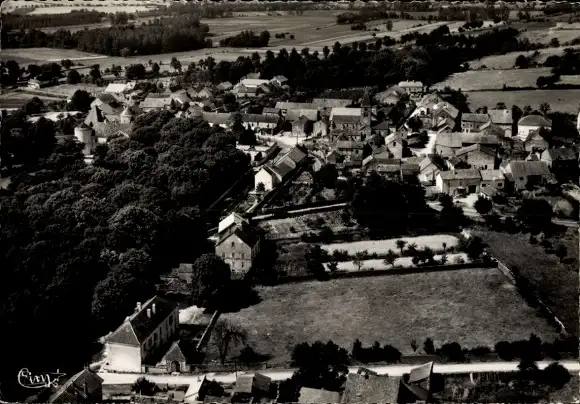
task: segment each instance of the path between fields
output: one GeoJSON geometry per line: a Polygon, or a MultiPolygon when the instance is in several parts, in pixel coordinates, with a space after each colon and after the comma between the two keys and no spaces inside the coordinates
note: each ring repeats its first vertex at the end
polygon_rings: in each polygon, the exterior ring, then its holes
{"type": "MultiPolygon", "coordinates": [[[[210,380],[214,380],[223,383],[235,383],[238,374],[251,374],[256,372],[252,372],[209,373],[194,375],[183,375],[178,376],[166,375],[140,374],[118,373],[97,373],[103,380],[103,384],[107,385],[118,384],[133,384],[138,378],[143,376],[155,383],[164,384],[186,385],[198,382],[203,375],[210,380]]],[[[441,364],[435,363],[432,372],[442,374],[482,373],[485,372],[514,372],[518,370],[519,362],[487,362],[483,363],[453,364],[441,364]]],[[[400,376],[407,374],[413,369],[418,367],[418,365],[386,365],[382,366],[364,366],[369,369],[381,375],[400,376]]],[[[259,371],[259,373],[268,377],[275,381],[285,380],[291,377],[295,369],[272,369],[259,371]]],[[[580,364],[578,361],[569,360],[558,362],[569,371],[576,372],[580,371],[580,364]]],[[[541,370],[555,361],[541,361],[536,363],[541,370]]],[[[348,368],[350,373],[355,373],[359,370],[359,366],[353,366],[348,368]]]]}

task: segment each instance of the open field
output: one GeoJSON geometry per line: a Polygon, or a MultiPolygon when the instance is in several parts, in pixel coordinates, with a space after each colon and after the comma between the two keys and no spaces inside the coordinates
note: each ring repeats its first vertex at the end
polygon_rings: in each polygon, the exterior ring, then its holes
{"type": "MultiPolygon", "coordinates": [[[[510,267],[517,267],[522,275],[526,277],[537,289],[540,296],[561,320],[569,331],[578,335],[578,258],[577,254],[578,248],[578,236],[577,231],[569,230],[567,234],[569,252],[575,260],[575,264],[562,264],[555,255],[546,253],[541,245],[533,245],[529,243],[529,235],[501,233],[488,231],[477,231],[476,234],[482,237],[483,241],[489,245],[490,253],[510,267]]],[[[559,241],[553,240],[554,244],[559,241]]]]}
{"type": "Polygon", "coordinates": [[[460,73],[455,73],[442,82],[436,84],[432,87],[441,89],[446,86],[464,91],[487,90],[501,90],[504,84],[509,87],[536,87],[536,82],[538,77],[551,75],[550,68],[529,68],[531,69],[516,70],[512,69],[508,70],[488,70],[468,71],[460,73]]]}
{"type": "Polygon", "coordinates": [[[107,58],[107,56],[83,52],[71,49],[39,48],[20,48],[18,49],[2,49],[2,55],[5,60],[9,58],[19,63],[23,63],[20,60],[41,62],[45,63],[50,62],[59,62],[64,59],[70,59],[71,61],[98,60],[107,58]]]}
{"type": "MultiPolygon", "coordinates": [[[[516,58],[520,55],[531,56],[535,51],[526,51],[524,52],[512,52],[502,55],[495,55],[486,57],[470,63],[471,69],[481,69],[484,65],[486,69],[513,69],[516,58]]],[[[579,50],[580,46],[576,45],[577,46],[565,46],[538,50],[539,54],[534,60],[539,63],[544,63],[549,56],[555,55],[560,56],[564,53],[564,49],[570,48],[579,50]]]]}
{"type": "Polygon", "coordinates": [[[574,114],[578,114],[578,104],[580,97],[580,89],[573,89],[561,90],[555,89],[553,90],[533,90],[511,91],[476,91],[466,93],[468,102],[472,110],[482,106],[494,107],[499,102],[504,102],[509,108],[513,105],[517,105],[521,108],[526,105],[530,105],[532,108],[537,109],[541,103],[546,102],[551,105],[551,111],[556,111],[574,114]]]}
{"type": "Polygon", "coordinates": [[[292,349],[297,343],[331,340],[350,351],[353,342],[357,337],[367,346],[376,341],[394,346],[404,354],[413,354],[409,341],[414,339],[421,343],[428,337],[433,338],[436,346],[449,342],[459,342],[463,347],[490,346],[501,340],[527,339],[532,331],[545,340],[552,340],[557,334],[552,327],[531,308],[525,304],[514,288],[496,268],[484,269],[471,269],[379,277],[337,279],[324,282],[316,281],[257,288],[262,302],[237,313],[222,314],[222,318],[240,323],[248,333],[248,344],[259,353],[273,356],[268,362],[273,366],[287,364],[292,349]]]}
{"type": "Polygon", "coordinates": [[[433,236],[404,237],[395,239],[379,240],[373,240],[322,245],[321,248],[331,254],[336,250],[345,250],[349,255],[353,255],[361,251],[366,251],[370,254],[376,253],[383,256],[390,249],[397,253],[401,251],[397,248],[396,241],[403,240],[407,242],[407,246],[412,243],[417,244],[417,249],[421,249],[425,247],[429,247],[434,251],[442,251],[442,243],[446,243],[448,248],[455,247],[458,242],[457,237],[450,235],[431,235],[433,236]]]}
{"type": "MultiPolygon", "coordinates": [[[[394,268],[416,268],[416,265],[412,261],[412,257],[400,257],[395,260],[394,265],[389,265],[385,264],[383,259],[378,259],[362,260],[362,265],[360,270],[390,270],[394,268]]],[[[354,261],[346,261],[337,263],[337,271],[354,272],[360,271],[354,261]]],[[[447,265],[456,264],[455,260],[460,258],[464,263],[471,262],[465,253],[459,253],[457,254],[447,254],[447,265]]],[[[435,255],[434,258],[436,261],[440,261],[442,255],[435,255]]],[[[326,262],[324,266],[328,272],[328,265],[326,262]]]]}
{"type": "MultiPolygon", "coordinates": [[[[574,26],[575,29],[556,29],[552,28],[540,29],[530,29],[520,34],[520,38],[527,38],[532,43],[542,43],[546,44],[555,38],[562,44],[573,40],[580,37],[580,27],[574,26]]],[[[565,28],[568,24],[564,23],[565,28]]]]}
{"type": "Polygon", "coordinates": [[[47,96],[41,96],[33,94],[21,92],[9,92],[11,93],[0,94],[0,109],[9,108],[19,108],[32,99],[32,98],[37,97],[44,102],[58,101],[62,101],[64,99],[60,98],[47,96]]]}

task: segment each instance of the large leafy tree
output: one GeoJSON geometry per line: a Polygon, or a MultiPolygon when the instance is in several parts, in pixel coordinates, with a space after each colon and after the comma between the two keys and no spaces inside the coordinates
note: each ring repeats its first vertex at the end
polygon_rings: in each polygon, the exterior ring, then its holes
{"type": "Polygon", "coordinates": [[[227,285],[231,276],[231,272],[230,268],[221,258],[216,255],[211,253],[201,255],[194,263],[192,270],[192,300],[194,304],[203,307],[212,306],[219,303],[221,293],[227,285]]]}

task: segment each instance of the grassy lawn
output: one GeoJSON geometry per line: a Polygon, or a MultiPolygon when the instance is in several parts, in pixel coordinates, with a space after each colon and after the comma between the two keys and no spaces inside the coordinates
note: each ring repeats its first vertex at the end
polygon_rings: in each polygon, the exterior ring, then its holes
{"type": "Polygon", "coordinates": [[[367,345],[377,341],[395,346],[404,354],[413,354],[409,341],[414,339],[421,343],[428,337],[433,338],[436,345],[455,341],[466,347],[491,346],[501,340],[515,340],[528,337],[533,331],[544,340],[552,340],[556,335],[555,330],[531,308],[526,305],[513,287],[497,269],[472,269],[380,277],[339,279],[322,282],[315,281],[257,288],[262,302],[237,313],[224,314],[223,318],[239,323],[248,332],[248,344],[258,352],[272,357],[267,363],[274,365],[285,365],[289,361],[291,351],[297,343],[332,340],[350,351],[353,341],[358,338],[367,345]]]}
{"type": "MultiPolygon", "coordinates": [[[[562,90],[557,89],[553,90],[534,90],[512,91],[471,91],[466,93],[471,110],[474,110],[482,106],[494,107],[499,102],[503,102],[509,107],[516,105],[522,107],[529,104],[532,108],[537,109],[541,103],[546,102],[551,105],[551,110],[554,111],[577,114],[578,110],[578,100],[580,97],[580,89],[572,89],[562,90]]],[[[527,70],[512,70],[516,73],[523,73],[527,70]]],[[[501,85],[501,81],[497,82],[501,85]]],[[[494,71],[489,72],[494,74],[494,71]]]]}
{"type": "Polygon", "coordinates": [[[510,87],[536,87],[536,81],[538,77],[551,75],[550,68],[531,68],[529,69],[490,70],[468,71],[454,74],[442,82],[436,84],[435,88],[443,88],[446,86],[464,91],[489,90],[502,89],[504,84],[510,87]]]}
{"type": "MultiPolygon", "coordinates": [[[[516,58],[520,55],[531,56],[535,51],[526,51],[524,52],[512,52],[502,55],[494,55],[486,57],[470,63],[471,69],[478,69],[485,65],[489,69],[513,69],[516,58]]],[[[562,46],[560,47],[542,49],[538,50],[539,54],[534,60],[539,63],[544,63],[549,56],[558,55],[558,56],[563,55],[564,49],[571,48],[577,49],[579,46],[562,46]]]]}
{"type": "MultiPolygon", "coordinates": [[[[566,237],[562,239],[568,246],[568,250],[575,258],[575,264],[562,264],[556,256],[545,252],[542,246],[529,244],[529,235],[501,233],[488,231],[477,231],[476,234],[482,237],[483,241],[488,244],[492,254],[509,266],[517,267],[522,275],[526,277],[537,289],[541,297],[545,302],[556,314],[565,325],[568,331],[577,335],[578,331],[578,260],[577,256],[578,246],[578,235],[569,230],[566,237]]],[[[554,243],[560,242],[554,239],[554,243]]]]}
{"type": "Polygon", "coordinates": [[[433,236],[404,237],[395,239],[362,241],[345,243],[338,243],[323,245],[320,247],[331,254],[336,250],[346,250],[349,255],[353,255],[361,251],[366,251],[370,254],[376,253],[382,256],[390,249],[397,253],[401,253],[397,247],[396,242],[401,239],[407,242],[407,246],[412,243],[417,244],[417,248],[420,249],[428,246],[435,251],[442,251],[442,243],[446,243],[448,248],[456,246],[458,242],[457,237],[450,235],[431,235],[433,236]]]}

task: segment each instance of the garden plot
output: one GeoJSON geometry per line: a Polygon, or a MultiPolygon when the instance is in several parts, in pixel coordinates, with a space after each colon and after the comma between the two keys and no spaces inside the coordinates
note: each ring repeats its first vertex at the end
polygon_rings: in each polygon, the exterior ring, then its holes
{"type": "Polygon", "coordinates": [[[335,231],[347,228],[340,216],[340,211],[335,211],[333,212],[325,212],[315,213],[294,217],[264,221],[260,225],[263,229],[269,232],[272,236],[277,237],[292,234],[299,234],[307,232],[317,231],[321,230],[324,225],[335,231]]]}
{"type": "MultiPolygon", "coordinates": [[[[337,271],[348,272],[356,272],[366,270],[388,271],[389,270],[403,268],[418,268],[412,261],[412,257],[398,257],[393,264],[394,265],[387,264],[381,259],[362,260],[360,268],[355,261],[337,262],[337,271]]],[[[471,261],[465,253],[459,253],[457,254],[447,254],[447,258],[446,265],[451,265],[463,263],[470,263],[471,261]]],[[[434,258],[437,263],[439,263],[441,259],[441,255],[435,255],[434,258]]],[[[328,263],[324,263],[325,271],[330,272],[328,263]]]]}
{"type": "Polygon", "coordinates": [[[443,251],[443,243],[445,243],[447,249],[454,247],[458,244],[459,239],[455,236],[451,235],[442,235],[437,235],[413,237],[406,237],[395,239],[362,241],[345,243],[338,243],[322,245],[321,248],[331,254],[335,251],[341,250],[346,251],[348,255],[353,256],[358,252],[366,251],[369,254],[385,255],[390,249],[397,254],[401,253],[396,244],[398,240],[406,241],[406,247],[410,244],[416,244],[418,249],[429,247],[435,252],[443,251]]]}

